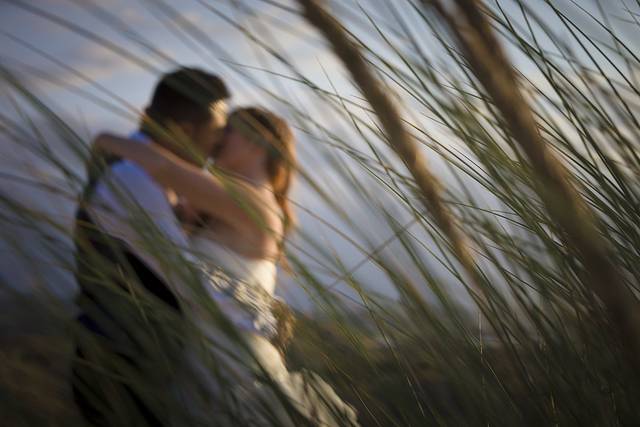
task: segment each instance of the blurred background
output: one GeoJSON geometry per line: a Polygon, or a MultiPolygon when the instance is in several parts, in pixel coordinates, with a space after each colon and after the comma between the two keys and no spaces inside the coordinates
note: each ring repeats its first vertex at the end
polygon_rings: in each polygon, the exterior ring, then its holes
{"type": "MultiPolygon", "coordinates": [[[[624,376],[615,347],[607,344],[608,322],[576,326],[584,317],[603,311],[586,290],[588,270],[564,242],[555,220],[539,197],[540,181],[492,99],[478,79],[447,23],[425,1],[324,1],[362,51],[385,92],[396,104],[405,126],[443,188],[442,199],[460,224],[491,301],[483,307],[468,289],[473,286],[448,239],[423,204],[410,172],[396,155],[376,115],[322,35],[302,17],[297,2],[286,0],[173,1],[151,0],[0,0],[0,221],[0,283],[3,306],[2,332],[11,361],[4,373],[15,380],[33,375],[36,364],[51,377],[52,411],[66,414],[65,319],[73,317],[75,291],[71,231],[77,196],[85,179],[82,150],[100,130],[124,134],[134,131],[159,75],[181,65],[198,66],[222,76],[232,91],[231,107],[258,104],[280,113],[295,128],[302,171],[291,196],[300,224],[288,247],[297,273],[280,273],[277,292],[300,313],[299,339],[292,352],[292,364],[305,359],[318,371],[326,372],[364,415],[367,425],[421,425],[425,422],[477,424],[500,420],[501,403],[509,408],[503,424],[585,420],[576,412],[591,406],[584,416],[614,423],[632,419],[627,404],[638,390],[619,382],[624,376]],[[330,330],[336,345],[326,344],[323,359],[307,360],[330,330]],[[498,362],[484,361],[487,345],[496,347],[498,362]],[[570,398],[569,390],[580,385],[592,391],[570,398]],[[602,360],[595,356],[602,347],[615,355],[602,360]],[[18,366],[38,351],[46,358],[18,366]],[[579,370],[589,365],[592,378],[580,377],[579,370]],[[580,335],[591,326],[599,329],[590,338],[580,335]],[[376,401],[386,402],[383,410],[369,408],[376,401]],[[496,372],[495,365],[509,365],[509,372],[496,372]],[[542,353],[528,361],[534,349],[542,353]]],[[[480,4],[507,55],[543,139],[569,171],[587,205],[596,212],[627,286],[635,293],[637,283],[638,99],[638,3],[619,0],[553,1],[486,0],[480,4]]],[[[41,391],[10,387],[5,390],[21,406],[41,391]]],[[[442,2],[454,16],[456,2],[442,2]]]]}

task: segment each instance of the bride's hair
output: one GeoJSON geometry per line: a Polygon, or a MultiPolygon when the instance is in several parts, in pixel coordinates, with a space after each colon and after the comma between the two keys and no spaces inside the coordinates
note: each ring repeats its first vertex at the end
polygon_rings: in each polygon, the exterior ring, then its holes
{"type": "MultiPolygon", "coordinates": [[[[276,200],[282,211],[284,224],[284,237],[279,241],[280,251],[280,264],[286,270],[291,271],[284,254],[284,239],[295,223],[295,218],[288,197],[296,165],[295,144],[293,133],[285,120],[270,111],[257,107],[245,107],[233,111],[228,118],[228,126],[241,132],[252,140],[267,145],[267,172],[276,200]]],[[[277,321],[277,334],[271,341],[278,349],[283,356],[287,347],[293,336],[295,317],[293,312],[287,304],[275,299],[272,308],[277,321]]]]}
{"type": "Polygon", "coordinates": [[[285,237],[295,223],[295,218],[288,197],[294,173],[296,161],[294,136],[286,121],[274,113],[259,107],[246,107],[234,110],[229,116],[228,122],[231,127],[250,136],[254,141],[256,138],[267,145],[267,172],[276,200],[282,211],[284,223],[284,231],[285,237]]]}

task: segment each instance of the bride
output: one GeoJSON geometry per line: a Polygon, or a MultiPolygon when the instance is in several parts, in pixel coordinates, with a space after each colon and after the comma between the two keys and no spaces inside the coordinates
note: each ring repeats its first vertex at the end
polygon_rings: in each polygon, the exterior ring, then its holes
{"type": "Polygon", "coordinates": [[[279,302],[273,297],[276,284],[276,265],[282,258],[284,240],[292,226],[293,218],[287,197],[294,171],[295,156],[293,135],[287,123],[275,114],[260,108],[251,107],[237,110],[230,114],[225,132],[215,155],[215,166],[209,171],[196,167],[156,144],[133,144],[130,140],[103,133],[94,141],[97,149],[136,162],[159,184],[177,195],[185,212],[197,212],[198,224],[190,233],[190,245],[206,276],[207,293],[214,300],[225,321],[233,326],[231,331],[208,321],[201,328],[207,342],[204,353],[198,339],[187,340],[183,366],[179,367],[175,386],[177,396],[187,405],[190,416],[203,425],[357,425],[355,411],[337,396],[330,386],[312,372],[288,372],[276,343],[285,334],[273,311],[279,302]]]}

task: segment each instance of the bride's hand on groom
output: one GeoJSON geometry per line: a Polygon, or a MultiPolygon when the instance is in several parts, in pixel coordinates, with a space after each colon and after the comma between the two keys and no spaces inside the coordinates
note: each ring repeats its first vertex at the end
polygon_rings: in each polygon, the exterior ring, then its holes
{"type": "Polygon", "coordinates": [[[104,149],[104,139],[110,136],[104,132],[95,137],[89,147],[88,156],[86,164],[90,175],[100,172],[106,163],[109,163],[109,160],[117,156],[107,150],[104,149]]]}
{"type": "Polygon", "coordinates": [[[105,156],[103,155],[113,154],[109,147],[109,140],[113,139],[118,137],[114,135],[106,132],[102,132],[97,135],[94,138],[91,145],[91,149],[92,155],[105,156]]]}
{"type": "Polygon", "coordinates": [[[172,203],[174,212],[177,218],[182,225],[187,228],[199,226],[208,219],[203,214],[195,209],[192,205],[182,198],[177,198],[176,203],[172,203]]]}

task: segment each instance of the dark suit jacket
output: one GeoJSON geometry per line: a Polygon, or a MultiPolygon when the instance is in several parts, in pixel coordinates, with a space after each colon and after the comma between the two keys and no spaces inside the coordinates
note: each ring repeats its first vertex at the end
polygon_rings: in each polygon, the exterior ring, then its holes
{"type": "Polygon", "coordinates": [[[142,260],[129,250],[124,242],[105,233],[93,221],[86,207],[103,172],[121,160],[114,158],[92,160],[89,164],[89,181],[83,193],[76,215],[74,237],[76,248],[76,279],[80,289],[76,302],[80,310],[76,338],[76,358],[73,365],[73,381],[74,397],[86,419],[97,425],[114,425],[118,412],[126,411],[131,420],[149,425],[162,425],[155,409],[145,387],[154,388],[162,375],[158,371],[167,367],[166,358],[179,339],[165,327],[172,315],[181,315],[180,304],[169,288],[142,260]],[[128,401],[124,408],[109,402],[118,400],[128,401]],[[112,379],[117,377],[125,378],[124,381],[112,379]]]}

